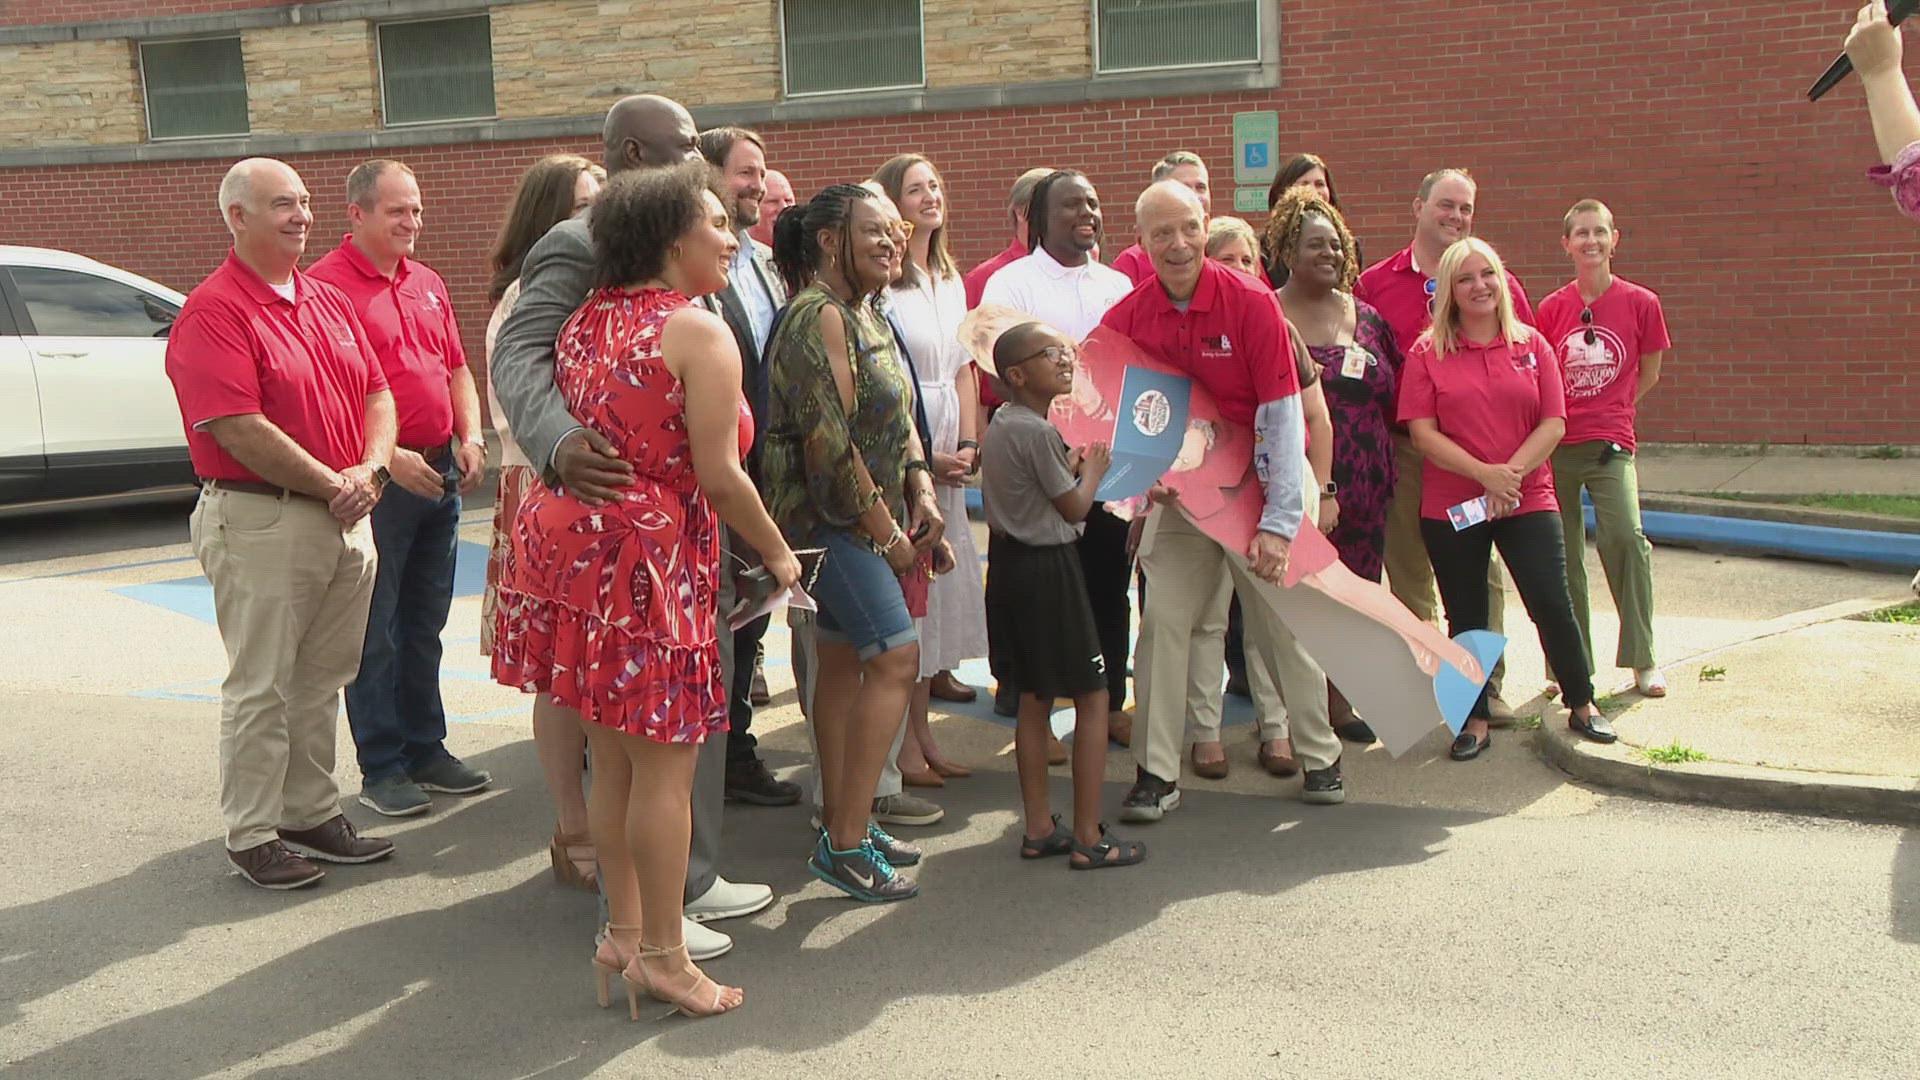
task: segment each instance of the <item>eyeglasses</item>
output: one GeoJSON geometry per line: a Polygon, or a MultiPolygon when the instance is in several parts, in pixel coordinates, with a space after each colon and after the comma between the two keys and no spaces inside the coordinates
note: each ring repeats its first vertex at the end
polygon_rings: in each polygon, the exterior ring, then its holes
{"type": "Polygon", "coordinates": [[[1013,367],[1045,356],[1051,362],[1057,365],[1069,365],[1077,359],[1077,347],[1070,344],[1055,344],[1046,347],[1016,361],[1013,367]]]}
{"type": "Polygon", "coordinates": [[[901,239],[906,240],[910,239],[915,231],[915,225],[911,222],[902,220],[891,223],[891,228],[900,234],[901,239]]]}
{"type": "Polygon", "coordinates": [[[1589,346],[1594,344],[1597,336],[1594,326],[1594,317],[1591,308],[1587,307],[1581,311],[1580,320],[1584,327],[1584,343],[1589,346]]]}

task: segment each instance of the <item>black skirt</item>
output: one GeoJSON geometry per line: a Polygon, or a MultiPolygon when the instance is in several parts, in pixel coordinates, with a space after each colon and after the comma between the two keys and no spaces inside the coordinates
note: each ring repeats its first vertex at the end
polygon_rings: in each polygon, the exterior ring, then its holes
{"type": "Polygon", "coordinates": [[[997,681],[1017,687],[1022,693],[1056,698],[1078,696],[1107,688],[1105,663],[1076,545],[1031,546],[996,532],[990,536],[985,594],[991,671],[997,681]]]}

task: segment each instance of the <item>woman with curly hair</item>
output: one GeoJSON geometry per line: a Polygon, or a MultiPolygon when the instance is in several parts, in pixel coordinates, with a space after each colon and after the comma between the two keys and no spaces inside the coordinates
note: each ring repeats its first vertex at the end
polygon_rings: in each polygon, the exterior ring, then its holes
{"type": "MultiPolygon", "coordinates": [[[[1397,478],[1389,425],[1396,383],[1404,360],[1383,317],[1352,295],[1359,268],[1352,237],[1338,209],[1306,188],[1295,188],[1279,201],[1267,223],[1264,246],[1287,271],[1286,284],[1277,291],[1284,311],[1319,372],[1333,428],[1333,483],[1322,494],[1320,522],[1344,563],[1358,575],[1378,582],[1382,576],[1387,508],[1397,478]]],[[[1335,729],[1350,740],[1368,742],[1373,739],[1342,696],[1330,687],[1330,708],[1335,729]]]]}
{"type": "MultiPolygon", "coordinates": [[[[1298,153],[1282,164],[1269,188],[1267,203],[1270,214],[1289,193],[1299,190],[1310,192],[1338,210],[1341,206],[1329,166],[1320,156],[1309,153],[1298,153]]],[[[1265,263],[1268,279],[1276,289],[1286,285],[1288,271],[1283,261],[1272,251],[1263,247],[1261,254],[1265,263]]],[[[1365,265],[1356,242],[1347,249],[1349,261],[1357,267],[1365,265]]]]}

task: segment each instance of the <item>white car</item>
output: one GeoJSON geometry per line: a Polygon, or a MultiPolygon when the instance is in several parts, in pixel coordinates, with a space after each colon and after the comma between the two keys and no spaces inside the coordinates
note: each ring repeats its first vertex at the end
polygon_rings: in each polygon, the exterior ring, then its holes
{"type": "Polygon", "coordinates": [[[112,494],[194,483],[176,397],[164,369],[165,338],[186,296],[153,281],[76,254],[49,249],[0,245],[0,504],[112,494]]]}

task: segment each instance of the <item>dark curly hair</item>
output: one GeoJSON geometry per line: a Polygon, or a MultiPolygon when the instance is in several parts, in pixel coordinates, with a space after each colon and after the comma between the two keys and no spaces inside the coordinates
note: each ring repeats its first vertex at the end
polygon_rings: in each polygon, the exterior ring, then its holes
{"type": "Polygon", "coordinates": [[[1349,293],[1353,290],[1360,269],[1355,242],[1339,210],[1308,188],[1287,191],[1273,209],[1264,229],[1261,246],[1270,266],[1284,267],[1287,255],[1299,241],[1302,226],[1306,219],[1316,217],[1326,220],[1334,229],[1341,247],[1342,264],[1338,288],[1349,293]]]}
{"type": "Polygon", "coordinates": [[[725,205],[712,168],[701,158],[669,166],[626,170],[614,176],[595,203],[590,220],[590,231],[595,251],[595,283],[597,287],[619,286],[650,280],[664,272],[672,246],[696,226],[706,212],[703,193],[711,193],[725,205]]]}

